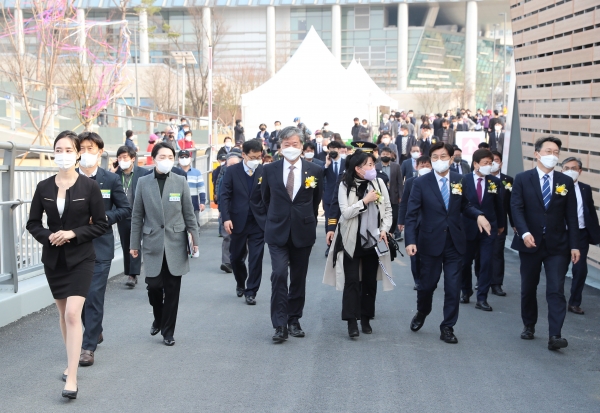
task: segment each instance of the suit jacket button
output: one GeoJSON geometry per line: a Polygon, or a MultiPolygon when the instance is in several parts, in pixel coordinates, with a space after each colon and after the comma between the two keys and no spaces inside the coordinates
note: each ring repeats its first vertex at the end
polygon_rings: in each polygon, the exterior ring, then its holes
{"type": "Polygon", "coordinates": [[[164,225],[161,225],[161,229],[164,229],[164,225]]]}

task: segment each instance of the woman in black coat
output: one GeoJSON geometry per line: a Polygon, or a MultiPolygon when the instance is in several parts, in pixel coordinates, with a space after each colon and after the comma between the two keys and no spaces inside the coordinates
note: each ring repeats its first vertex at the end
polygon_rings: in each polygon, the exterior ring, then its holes
{"type": "Polygon", "coordinates": [[[54,159],[60,171],[55,175],[38,183],[31,205],[27,229],[43,246],[42,259],[46,276],[60,315],[60,327],[66,347],[68,359],[68,367],[62,378],[66,383],[62,393],[63,397],[73,399],[77,397],[77,371],[82,343],[82,330],[81,315],[86,296],[89,289],[94,269],[95,253],[92,240],[104,234],[108,228],[101,191],[96,181],[78,173],[75,168],[80,150],[79,140],[74,132],[64,131],[57,136],[54,143],[54,159]],[[44,212],[47,217],[47,228],[43,223],[44,212]]]}

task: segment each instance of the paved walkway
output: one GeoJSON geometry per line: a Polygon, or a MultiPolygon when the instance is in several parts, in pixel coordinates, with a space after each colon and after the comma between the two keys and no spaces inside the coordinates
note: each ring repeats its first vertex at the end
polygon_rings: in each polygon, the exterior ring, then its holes
{"type": "MultiPolygon", "coordinates": [[[[393,292],[379,293],[376,318],[372,323],[374,334],[351,341],[341,318],[341,293],[321,283],[324,263],[322,238],[313,251],[307,284],[307,299],[302,325],[308,336],[302,339],[291,338],[284,345],[273,345],[269,311],[270,285],[268,252],[265,257],[263,286],[257,297],[259,304],[252,308],[235,296],[234,276],[220,272],[220,239],[216,235],[216,225],[211,224],[203,229],[201,258],[192,260],[192,272],[183,278],[175,347],[163,346],[160,336],[150,337],[151,311],[143,284],[130,291],[123,286],[124,276],[112,278],[107,291],[104,340],[97,350],[95,366],[80,369],[79,399],[69,402],[59,396],[63,386],[60,376],[66,361],[54,306],[0,329],[0,412],[399,412],[507,412],[560,411],[591,412],[600,410],[600,293],[586,286],[583,306],[587,313],[584,317],[568,313],[563,334],[569,341],[569,348],[555,353],[546,349],[547,323],[545,305],[541,305],[537,339],[528,342],[520,339],[518,256],[507,250],[506,298],[490,296],[493,313],[478,312],[473,304],[462,305],[456,332],[459,342],[456,346],[440,342],[438,326],[442,317],[442,292],[439,288],[434,298],[434,310],[421,331],[415,334],[408,329],[416,304],[406,257],[393,267],[398,286],[393,292]]],[[[539,302],[545,303],[541,284],[539,302]]]]}

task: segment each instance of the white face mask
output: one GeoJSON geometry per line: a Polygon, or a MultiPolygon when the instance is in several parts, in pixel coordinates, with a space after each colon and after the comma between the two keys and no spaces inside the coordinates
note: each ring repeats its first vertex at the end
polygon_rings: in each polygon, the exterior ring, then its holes
{"type": "Polygon", "coordinates": [[[126,170],[130,168],[132,163],[132,161],[119,161],[119,165],[122,170],[126,170]]]}
{"type": "Polygon", "coordinates": [[[488,165],[484,166],[480,166],[478,172],[483,175],[485,176],[490,174],[492,169],[492,165],[488,165]]]}
{"type": "Polygon", "coordinates": [[[185,141],[191,141],[192,140],[191,135],[190,137],[189,135],[185,137],[185,141]]]}
{"type": "Polygon", "coordinates": [[[449,169],[450,163],[448,160],[437,160],[432,163],[433,169],[438,173],[443,173],[447,171],[449,169]]]}
{"type": "Polygon", "coordinates": [[[276,125],[275,128],[277,131],[281,130],[281,126],[280,125],[276,125]]]}
{"type": "Polygon", "coordinates": [[[69,169],[76,164],[76,154],[74,153],[57,153],[59,154],[55,154],[54,162],[55,162],[57,166],[61,169],[69,169]]]}
{"type": "Polygon", "coordinates": [[[86,168],[90,168],[96,166],[98,161],[98,155],[96,154],[91,154],[86,152],[86,153],[81,154],[80,161],[80,166],[86,168]]]}
{"type": "Polygon", "coordinates": [[[550,169],[555,167],[558,162],[559,158],[553,155],[544,155],[546,156],[541,156],[539,160],[546,168],[550,169]]]}
{"type": "Polygon", "coordinates": [[[321,137],[317,137],[316,140],[316,142],[321,143],[323,140],[323,138],[321,137]]]}
{"type": "Polygon", "coordinates": [[[248,160],[247,159],[246,164],[253,172],[256,169],[261,162],[260,160],[248,160]]]}
{"type": "Polygon", "coordinates": [[[497,163],[498,162],[493,162],[492,165],[491,172],[494,173],[498,172],[500,170],[501,164],[497,163]]]}
{"type": "Polygon", "coordinates": [[[417,159],[421,156],[421,153],[419,152],[411,152],[411,157],[416,160],[417,159]]]}
{"type": "Polygon", "coordinates": [[[340,154],[339,157],[340,155],[341,159],[345,159],[347,156],[347,154],[340,154]]]}
{"type": "Polygon", "coordinates": [[[382,138],[382,143],[386,144],[386,145],[390,143],[390,139],[388,138],[384,138],[383,140],[382,138]]]}
{"type": "Polygon", "coordinates": [[[178,160],[179,164],[183,166],[187,166],[190,165],[191,161],[191,158],[189,157],[185,158],[179,158],[178,160]]]}
{"type": "Polygon", "coordinates": [[[430,170],[432,169],[424,167],[418,170],[418,175],[421,176],[426,174],[432,171],[430,170]]]}
{"type": "Polygon", "coordinates": [[[572,178],[575,183],[577,181],[579,176],[579,172],[572,170],[566,170],[568,171],[563,171],[562,173],[572,178]]]}
{"type": "Polygon", "coordinates": [[[314,152],[306,152],[305,154],[304,152],[304,157],[307,159],[313,159],[314,157],[314,152]]]}
{"type": "Polygon", "coordinates": [[[288,147],[286,148],[281,150],[282,155],[289,161],[295,161],[301,155],[302,151],[302,149],[292,147],[288,147]]]}
{"type": "Polygon", "coordinates": [[[228,141],[224,143],[224,146],[228,148],[231,148],[232,145],[230,141],[228,141]]]}
{"type": "Polygon", "coordinates": [[[495,126],[495,130],[499,132],[500,131],[502,130],[502,127],[500,126],[496,127],[495,126]]]}
{"type": "Polygon", "coordinates": [[[164,174],[168,173],[170,172],[174,165],[174,161],[166,159],[165,160],[161,160],[156,162],[156,166],[158,171],[164,174]]]}

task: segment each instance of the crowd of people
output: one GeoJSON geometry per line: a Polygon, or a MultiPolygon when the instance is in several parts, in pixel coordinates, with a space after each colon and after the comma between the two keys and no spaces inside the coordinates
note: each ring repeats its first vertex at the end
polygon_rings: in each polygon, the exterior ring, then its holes
{"type": "MultiPolygon", "coordinates": [[[[600,243],[600,229],[590,187],[578,180],[583,171],[580,159],[570,157],[563,160],[560,173],[557,168],[562,142],[554,137],[541,137],[534,146],[536,167],[513,178],[502,173],[503,145],[503,118],[463,111],[415,120],[412,111],[383,115],[377,132],[356,118],[347,142],[326,123],[313,133],[298,117],[288,128],[275,121],[271,134],[262,123],[255,138],[245,139],[242,121],[237,121],[234,138],[226,137],[216,156],[220,165],[212,172],[213,198],[219,209],[219,236],[223,236],[221,270],[234,275],[236,296],[255,306],[262,280],[264,247],[268,245],[271,264],[270,312],[275,344],[306,335],[300,323],[304,311],[306,279],[321,209],[325,220],[326,263],[322,282],[342,291],[341,316],[352,339],[373,332],[378,279],[386,292],[395,286],[392,262],[402,252],[397,243],[404,240],[416,292],[417,308],[409,329],[418,332],[431,312],[434,292],[444,273],[444,304],[439,338],[447,343],[458,343],[454,330],[461,304],[468,304],[475,294],[475,308],[490,313],[489,293],[503,298],[505,244],[508,226],[512,227],[512,248],[520,252],[522,339],[534,339],[538,305],[535,297],[543,264],[546,274],[549,329],[548,349],[557,351],[569,345],[560,333],[567,311],[582,315],[582,292],[587,274],[588,245],[600,243]],[[455,132],[480,128],[487,134],[468,164],[453,140],[455,132]],[[564,292],[565,278],[570,262],[574,278],[568,304],[564,292]]],[[[37,185],[26,227],[42,245],[46,276],[60,314],[60,325],[67,352],[63,397],[77,398],[77,366],[93,366],[96,346],[103,341],[104,295],[114,251],[113,224],[117,224],[123,250],[126,282],[133,289],[143,274],[153,312],[150,335],[161,333],[164,345],[173,346],[182,275],[189,272],[189,259],[199,252],[199,214],[207,204],[202,174],[190,165],[192,154],[186,144],[186,124],[170,125],[162,139],[155,133],[150,139],[151,170],[140,166],[134,141],[119,148],[112,172],[98,167],[105,145],[98,133],[62,131],[54,140],[54,160],[60,171],[37,185]]]]}

